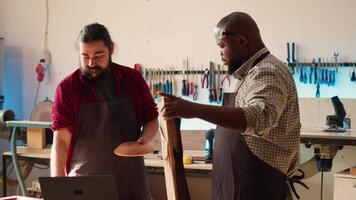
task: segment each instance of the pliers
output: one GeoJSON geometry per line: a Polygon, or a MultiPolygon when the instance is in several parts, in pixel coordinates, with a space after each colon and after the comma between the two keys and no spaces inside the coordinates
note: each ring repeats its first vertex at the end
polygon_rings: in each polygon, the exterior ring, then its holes
{"type": "Polygon", "coordinates": [[[209,86],[209,71],[206,67],[204,74],[204,75],[201,81],[202,88],[204,88],[205,83],[206,81],[206,88],[210,87],[209,86]]]}
{"type": "Polygon", "coordinates": [[[230,88],[231,82],[229,76],[230,75],[224,75],[226,76],[222,79],[221,84],[223,86],[226,79],[228,81],[228,85],[230,88]]]}

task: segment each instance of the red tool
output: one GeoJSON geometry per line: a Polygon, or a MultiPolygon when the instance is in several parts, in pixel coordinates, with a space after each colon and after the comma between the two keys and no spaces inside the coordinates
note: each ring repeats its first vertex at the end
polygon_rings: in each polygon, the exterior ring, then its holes
{"type": "Polygon", "coordinates": [[[141,65],[137,63],[134,65],[134,68],[135,70],[141,72],[139,73],[143,74],[143,69],[141,65]]]}
{"type": "Polygon", "coordinates": [[[39,63],[36,68],[37,78],[38,81],[41,82],[43,81],[44,77],[44,68],[42,64],[40,63],[39,63]]]}
{"type": "Polygon", "coordinates": [[[228,85],[230,88],[231,82],[229,76],[230,75],[225,75],[225,76],[221,82],[222,87],[223,86],[226,79],[228,81],[228,85]]]}

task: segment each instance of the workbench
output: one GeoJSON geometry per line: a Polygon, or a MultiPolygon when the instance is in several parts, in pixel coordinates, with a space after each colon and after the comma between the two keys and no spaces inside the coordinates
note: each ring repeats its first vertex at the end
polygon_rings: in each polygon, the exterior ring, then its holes
{"type": "MultiPolygon", "coordinates": [[[[301,142],[309,145],[318,144],[325,144],[348,145],[356,145],[356,130],[351,130],[346,132],[340,133],[335,133],[325,132],[321,131],[321,128],[316,128],[314,129],[302,129],[300,138],[301,142]]],[[[36,150],[29,150],[22,147],[17,147],[17,154],[19,160],[26,160],[34,162],[39,164],[43,164],[48,165],[50,158],[50,149],[36,150]]],[[[197,161],[192,164],[185,165],[185,171],[187,177],[196,177],[211,178],[212,170],[212,164],[206,164],[202,161],[197,161]]],[[[146,170],[148,174],[155,174],[162,175],[164,174],[163,163],[159,154],[149,154],[145,156],[145,162],[146,170]]],[[[6,174],[6,165],[12,158],[11,152],[4,152],[3,155],[3,183],[6,183],[7,179],[6,174]]],[[[183,155],[189,155],[195,157],[199,157],[203,156],[203,151],[192,151],[186,150],[183,155]]],[[[3,184],[3,195],[6,196],[6,184],[3,184]]]]}
{"type": "MultiPolygon", "coordinates": [[[[46,149],[38,150],[30,149],[23,147],[17,147],[17,156],[18,160],[30,161],[35,163],[45,165],[49,165],[50,159],[50,149],[46,149]]],[[[200,177],[211,178],[212,168],[212,164],[206,164],[202,161],[196,161],[192,164],[185,165],[185,172],[187,177],[200,177]]],[[[155,174],[162,175],[164,174],[163,163],[159,154],[147,154],[144,159],[146,170],[148,174],[155,174]]],[[[10,151],[8,152],[4,152],[2,156],[3,162],[3,169],[2,173],[3,177],[3,183],[7,183],[6,167],[7,163],[12,160],[12,155],[10,151]]],[[[185,155],[189,155],[195,157],[203,157],[203,151],[188,151],[190,150],[184,152],[185,155]]],[[[3,196],[5,197],[7,194],[7,184],[3,184],[3,196]]]]}
{"type": "Polygon", "coordinates": [[[322,128],[309,128],[307,129],[302,129],[301,132],[301,137],[300,135],[301,142],[309,145],[316,144],[327,144],[338,145],[342,146],[345,145],[356,146],[356,129],[352,129],[348,130],[345,132],[336,132],[338,133],[332,132],[326,132],[322,131],[322,128]]]}

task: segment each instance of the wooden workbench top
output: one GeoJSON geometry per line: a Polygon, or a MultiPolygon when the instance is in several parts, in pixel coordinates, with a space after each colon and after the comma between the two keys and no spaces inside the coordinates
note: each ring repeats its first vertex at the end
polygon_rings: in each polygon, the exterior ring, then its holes
{"type": "MultiPolygon", "coordinates": [[[[48,160],[50,159],[50,155],[51,149],[48,148],[39,150],[37,149],[31,149],[23,147],[17,147],[17,152],[18,156],[23,157],[31,158],[44,159],[48,160]]],[[[156,167],[163,168],[163,162],[160,156],[160,154],[148,154],[144,156],[145,167],[156,167]]],[[[187,169],[202,170],[212,170],[212,164],[206,164],[202,161],[196,161],[192,164],[189,164],[185,165],[186,170],[187,169]]],[[[185,152],[184,150],[184,155],[188,155],[194,157],[202,157],[204,156],[203,151],[196,151],[186,150],[185,152]]],[[[7,152],[2,153],[7,156],[11,156],[11,152],[7,151],[7,152]]]]}

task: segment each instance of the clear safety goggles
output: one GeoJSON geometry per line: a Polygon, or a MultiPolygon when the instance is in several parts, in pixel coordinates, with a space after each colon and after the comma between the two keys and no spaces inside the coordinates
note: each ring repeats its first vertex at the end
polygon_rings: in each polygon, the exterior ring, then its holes
{"type": "Polygon", "coordinates": [[[214,34],[216,39],[222,39],[223,37],[230,36],[236,36],[240,34],[232,31],[225,30],[217,27],[215,27],[214,30],[214,34]]]}

